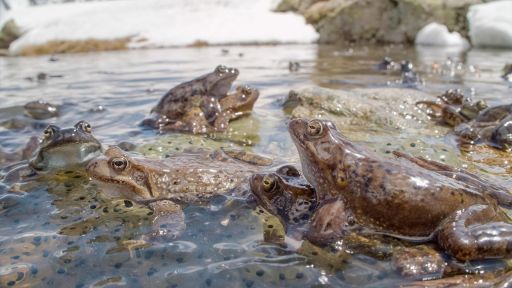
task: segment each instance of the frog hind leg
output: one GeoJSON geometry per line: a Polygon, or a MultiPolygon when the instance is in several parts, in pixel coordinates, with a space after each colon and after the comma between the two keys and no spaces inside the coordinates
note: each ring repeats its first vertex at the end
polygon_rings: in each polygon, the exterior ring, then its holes
{"type": "Polygon", "coordinates": [[[479,190],[485,191],[487,193],[497,200],[500,205],[512,207],[512,196],[507,188],[501,186],[493,183],[477,175],[466,170],[457,168],[435,161],[426,159],[422,157],[415,157],[399,151],[393,151],[394,155],[399,158],[403,158],[419,166],[428,170],[433,171],[444,176],[460,181],[479,190]]]}
{"type": "Polygon", "coordinates": [[[512,256],[512,224],[508,223],[509,219],[502,210],[494,206],[478,204],[455,212],[441,225],[437,232],[437,240],[439,245],[451,255],[461,261],[478,260],[492,258],[500,258],[512,256]]]}
{"type": "Polygon", "coordinates": [[[416,108],[417,107],[426,114],[430,117],[435,120],[439,120],[442,119],[443,111],[443,106],[439,104],[432,101],[419,101],[415,103],[416,108]]]}
{"type": "Polygon", "coordinates": [[[163,241],[173,240],[182,235],[186,227],[183,211],[179,205],[169,200],[160,200],[149,203],[149,207],[153,212],[154,218],[153,220],[152,231],[149,236],[150,240],[163,241]]]}
{"type": "Polygon", "coordinates": [[[222,146],[221,151],[228,157],[249,164],[260,166],[268,166],[272,165],[273,161],[272,159],[258,154],[242,150],[223,147],[222,146]]]}
{"type": "Polygon", "coordinates": [[[306,233],[305,238],[315,245],[321,246],[325,246],[343,238],[347,233],[346,229],[349,217],[344,204],[341,200],[336,200],[325,204],[317,210],[313,216],[309,229],[306,233]]]}

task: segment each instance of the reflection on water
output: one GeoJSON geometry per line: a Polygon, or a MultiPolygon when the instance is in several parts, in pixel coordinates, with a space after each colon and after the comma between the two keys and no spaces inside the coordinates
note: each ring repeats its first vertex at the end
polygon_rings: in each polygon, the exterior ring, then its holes
{"type": "MultiPolygon", "coordinates": [[[[297,154],[286,132],[286,116],[280,106],[289,90],[313,85],[337,89],[368,87],[385,87],[393,84],[401,75],[375,71],[372,67],[386,55],[397,61],[410,58],[427,84],[419,89],[436,96],[448,88],[459,88],[474,93],[475,100],[484,99],[493,104],[509,102],[510,90],[500,77],[502,67],[512,56],[511,51],[474,50],[467,53],[423,48],[419,50],[398,46],[366,47],[324,47],[310,46],[228,47],[229,53],[221,52],[221,48],[147,50],[55,56],[59,60],[51,63],[48,56],[28,58],[0,58],[0,122],[19,121],[18,129],[0,128],[1,149],[6,153],[13,153],[51,122],[65,128],[83,118],[93,125],[94,133],[103,144],[110,145],[126,140],[139,146],[138,151],[155,156],[163,156],[191,145],[208,147],[239,146],[286,161],[298,162],[297,154]],[[174,85],[209,71],[219,64],[236,67],[242,72],[234,85],[247,84],[260,89],[261,95],[251,117],[239,120],[228,135],[216,135],[215,139],[186,135],[159,135],[138,126],[164,92],[174,85]],[[64,106],[60,117],[35,122],[21,115],[24,103],[37,98],[64,106]],[[298,71],[288,71],[289,60],[301,63],[298,71]],[[37,80],[39,72],[60,76],[37,80]],[[449,56],[453,65],[446,62],[449,56]]],[[[231,287],[298,286],[329,284],[334,286],[393,285],[404,280],[390,270],[388,261],[363,255],[328,256],[320,257],[316,254],[295,253],[293,249],[264,243],[261,220],[248,203],[232,203],[222,197],[205,206],[191,205],[184,207],[188,229],[183,237],[174,242],[149,245],[140,238],[151,226],[151,211],[143,206],[120,199],[106,199],[81,171],[63,171],[54,176],[42,177],[22,184],[27,193],[7,193],[8,185],[2,184],[0,188],[0,286],[16,285],[77,287],[122,285],[134,286],[205,287],[231,287]]],[[[411,139],[400,139],[390,135],[370,135],[363,141],[384,154],[388,146],[410,145],[411,139]]],[[[443,137],[414,139],[423,143],[416,149],[432,149],[446,141],[443,137]]]]}

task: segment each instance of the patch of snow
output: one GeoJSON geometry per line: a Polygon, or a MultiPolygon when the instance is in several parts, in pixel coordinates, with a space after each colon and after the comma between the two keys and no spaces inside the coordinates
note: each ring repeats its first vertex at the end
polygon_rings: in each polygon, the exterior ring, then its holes
{"type": "Polygon", "coordinates": [[[133,41],[129,46],[134,48],[147,47],[182,46],[191,44],[198,40],[205,41],[211,44],[247,43],[264,42],[293,43],[312,43],[319,37],[312,26],[306,24],[301,16],[290,13],[277,13],[270,11],[275,5],[275,0],[174,0],[170,1],[160,0],[124,0],[116,1],[84,2],[24,7],[10,11],[4,21],[13,18],[26,33],[10,45],[10,52],[14,54],[27,46],[45,43],[52,40],[112,39],[133,36],[133,41]]]}
{"type": "Polygon", "coordinates": [[[433,22],[427,25],[420,30],[417,34],[415,40],[416,45],[432,46],[453,47],[459,47],[463,49],[466,49],[470,47],[469,42],[457,32],[450,33],[445,25],[433,22]]]}
{"type": "Polygon", "coordinates": [[[474,5],[470,6],[467,16],[469,24],[469,35],[474,46],[481,47],[498,47],[507,48],[512,47],[512,1],[498,1],[489,3],[474,5]]]}

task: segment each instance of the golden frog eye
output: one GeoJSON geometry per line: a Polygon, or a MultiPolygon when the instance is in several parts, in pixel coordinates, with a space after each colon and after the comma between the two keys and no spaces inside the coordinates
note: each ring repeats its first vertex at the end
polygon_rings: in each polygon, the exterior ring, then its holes
{"type": "Polygon", "coordinates": [[[276,181],[274,176],[270,175],[265,175],[267,176],[264,176],[262,183],[263,190],[266,192],[272,192],[274,189],[276,185],[276,181]]]}
{"type": "Polygon", "coordinates": [[[308,122],[307,127],[307,134],[311,136],[317,136],[321,134],[323,130],[323,126],[321,122],[320,121],[315,119],[308,122]]]}
{"type": "Polygon", "coordinates": [[[128,163],[126,159],[122,157],[118,158],[114,158],[111,160],[111,164],[112,168],[118,171],[122,171],[122,170],[126,169],[128,163]]]}

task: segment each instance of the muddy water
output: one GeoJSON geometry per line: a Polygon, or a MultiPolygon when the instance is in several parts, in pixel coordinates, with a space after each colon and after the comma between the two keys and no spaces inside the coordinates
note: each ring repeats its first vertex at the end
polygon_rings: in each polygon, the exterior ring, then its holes
{"type": "MultiPolygon", "coordinates": [[[[49,61],[49,57],[0,58],[0,123],[18,117],[23,123],[22,105],[30,100],[41,99],[64,106],[60,117],[38,122],[27,122],[24,128],[16,129],[0,128],[1,149],[11,153],[23,145],[31,135],[39,135],[49,122],[66,128],[82,119],[92,124],[94,133],[105,146],[127,141],[137,144],[139,152],[157,157],[192,145],[206,147],[235,146],[266,154],[284,162],[297,162],[297,154],[285,129],[286,115],[280,106],[289,90],[313,85],[336,89],[397,86],[398,74],[377,72],[372,66],[387,55],[396,60],[409,59],[417,66],[426,84],[417,88],[435,96],[449,88],[460,88],[491,104],[508,103],[512,90],[500,79],[501,68],[512,56],[512,51],[477,50],[466,53],[432,49],[415,50],[398,46],[382,47],[324,47],[308,46],[228,47],[229,53],[222,52],[220,47],[115,52],[55,56],[58,61],[49,61]],[[262,92],[252,116],[238,121],[230,133],[212,138],[186,136],[177,134],[160,135],[137,126],[165,91],[174,85],[210,71],[219,64],[236,67],[242,72],[235,84],[247,84],[258,88],[262,92]],[[301,66],[295,73],[288,70],[288,61],[298,61],[301,66]],[[46,80],[38,81],[36,75],[41,72],[47,73],[46,80]],[[446,65],[448,56],[461,65],[446,65]]],[[[0,286],[81,287],[125,286],[202,287],[250,287],[330,285],[337,286],[393,286],[406,281],[389,268],[389,260],[354,254],[335,258],[308,253],[295,253],[292,242],[286,247],[264,243],[261,218],[249,203],[232,203],[221,197],[204,206],[190,205],[184,207],[188,229],[184,236],[175,241],[150,245],[141,241],[141,236],[150,228],[151,214],[147,208],[121,199],[109,199],[79,171],[61,171],[24,184],[28,193],[20,194],[7,193],[7,185],[0,185],[0,286]]],[[[368,145],[378,147],[387,145],[392,137],[376,134],[366,140],[368,145]]],[[[443,143],[449,141],[442,137],[425,141],[443,143]]]]}

